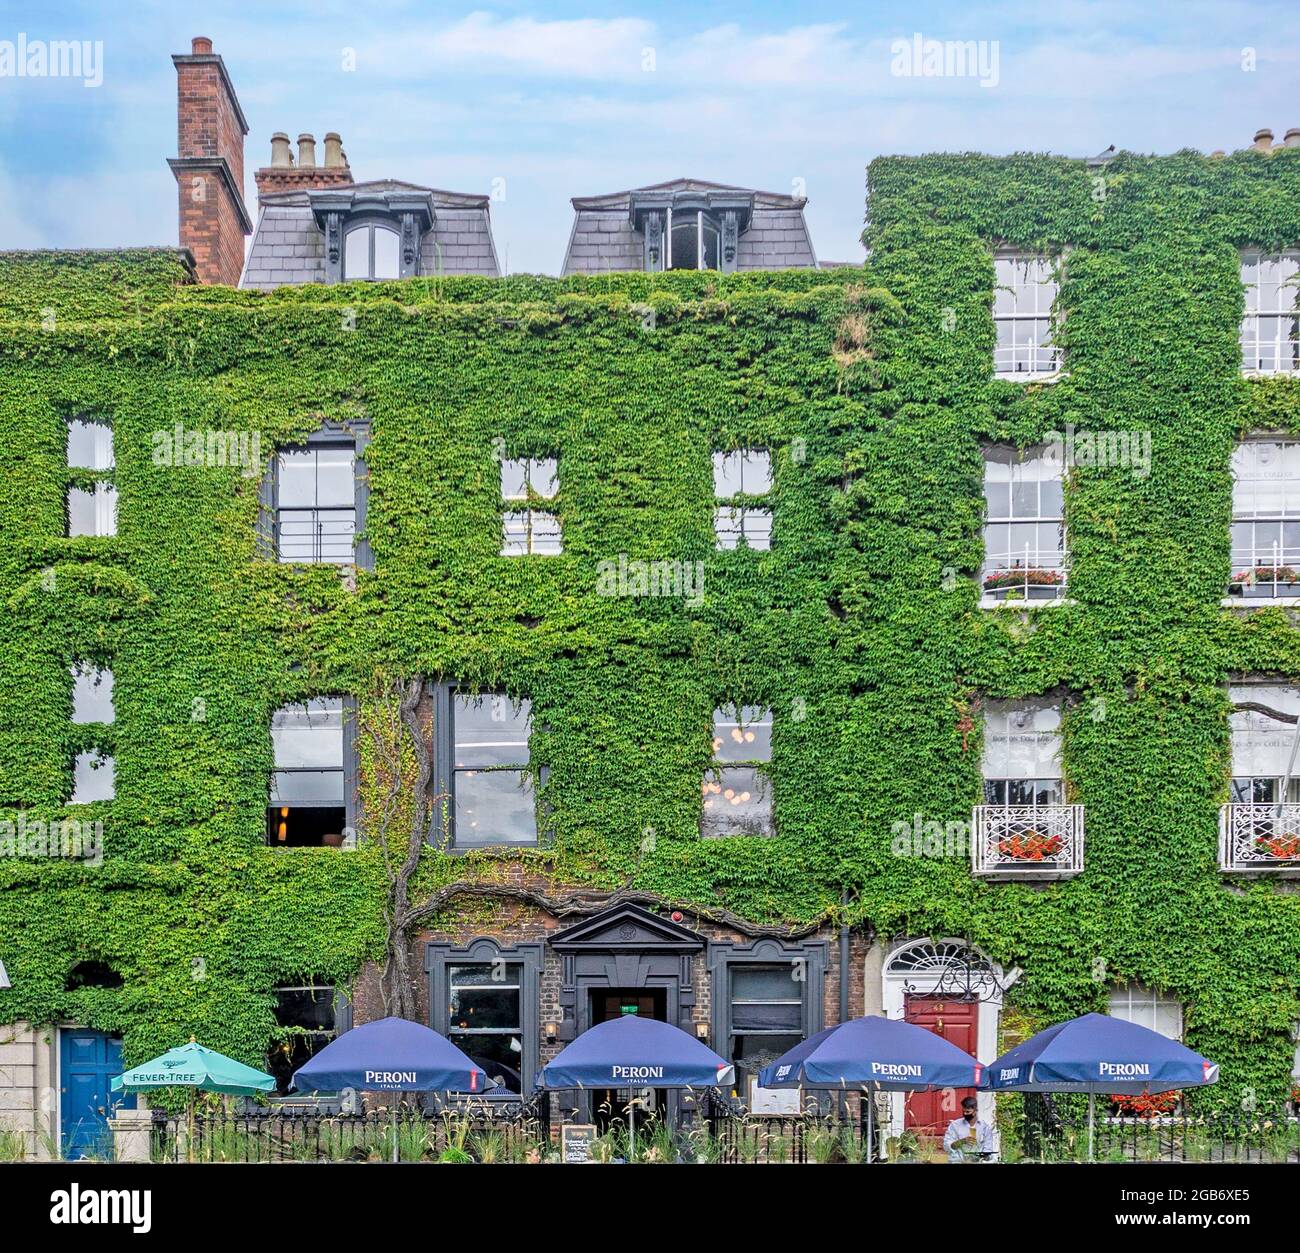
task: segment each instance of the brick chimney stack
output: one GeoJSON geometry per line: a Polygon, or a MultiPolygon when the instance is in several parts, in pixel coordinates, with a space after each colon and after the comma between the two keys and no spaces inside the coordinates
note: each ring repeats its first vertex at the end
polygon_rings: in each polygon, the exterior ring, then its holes
{"type": "Polygon", "coordinates": [[[324,160],[322,165],[317,164],[316,142],[313,134],[304,132],[298,136],[298,159],[295,163],[289,136],[284,132],[277,132],[271,138],[272,152],[270,165],[255,170],[255,178],[259,200],[273,194],[346,186],[354,181],[339,133],[328,132],[324,138],[324,160]]]}
{"type": "Polygon", "coordinates": [[[244,239],[254,229],[243,198],[244,160],[243,149],[248,127],[222,57],[213,53],[211,39],[195,37],[190,54],[172,55],[178,77],[178,156],[168,161],[178,183],[180,244],[193,254],[196,274],[201,283],[237,286],[244,262],[244,239]]]}

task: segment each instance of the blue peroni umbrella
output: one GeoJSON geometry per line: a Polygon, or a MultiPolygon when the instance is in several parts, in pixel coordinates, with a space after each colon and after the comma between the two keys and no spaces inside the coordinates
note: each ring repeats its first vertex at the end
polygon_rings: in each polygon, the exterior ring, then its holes
{"type": "MultiPolygon", "coordinates": [[[[393,1016],[353,1028],[338,1037],[294,1072],[290,1084],[291,1090],[335,1092],[346,1089],[404,1092],[447,1091],[469,1093],[481,1092],[491,1085],[484,1071],[446,1038],[423,1025],[393,1016]]],[[[393,1136],[392,1159],[398,1160],[397,1112],[395,1102],[392,1110],[393,1136]]]]}
{"type": "Polygon", "coordinates": [[[634,1087],[683,1088],[727,1086],[734,1081],[734,1068],[700,1041],[671,1024],[629,1014],[593,1027],[578,1037],[540,1071],[535,1086],[544,1089],[624,1088],[634,1087]]]}
{"type": "Polygon", "coordinates": [[[1045,1092],[1077,1092],[1089,1094],[1089,1160],[1093,1157],[1094,1100],[1097,1093],[1129,1095],[1162,1092],[1217,1083],[1219,1067],[1175,1040],[1137,1024],[1098,1013],[1090,1013],[1043,1030],[998,1058],[988,1069],[984,1085],[988,1089],[1045,1092]]]}
{"type": "Polygon", "coordinates": [[[413,1092],[448,1091],[467,1093],[481,1092],[491,1086],[484,1071],[444,1036],[417,1023],[394,1016],[359,1026],[342,1034],[294,1072],[290,1085],[292,1090],[334,1092],[345,1089],[413,1092]]]}
{"type": "MultiPolygon", "coordinates": [[[[767,1088],[860,1089],[867,1092],[927,1091],[980,1086],[982,1066],[976,1059],[932,1031],[905,1021],[870,1015],[827,1028],[806,1039],[759,1072],[759,1083],[767,1088]]],[[[868,1162],[874,1161],[874,1100],[867,1099],[868,1162]]]]}
{"type": "Polygon", "coordinates": [[[874,1091],[929,1091],[947,1088],[979,1087],[982,1065],[973,1057],[936,1034],[915,1024],[871,1015],[825,1029],[806,1039],[759,1072],[760,1085],[770,1088],[860,1089],[874,1091]]]}

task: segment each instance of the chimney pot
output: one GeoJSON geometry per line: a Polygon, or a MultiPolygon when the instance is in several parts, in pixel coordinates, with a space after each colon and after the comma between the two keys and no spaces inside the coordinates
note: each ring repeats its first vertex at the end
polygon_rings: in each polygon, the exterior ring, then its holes
{"type": "Polygon", "coordinates": [[[315,139],[311,133],[301,133],[298,138],[299,152],[299,168],[316,168],[315,139]]]}
{"type": "Polygon", "coordinates": [[[336,132],[328,132],[324,138],[324,167],[329,168],[341,167],[345,164],[341,144],[341,136],[336,132]]]}
{"type": "Polygon", "coordinates": [[[1284,146],[1288,148],[1300,148],[1300,127],[1292,127],[1286,131],[1284,139],[1284,146]]]}
{"type": "Polygon", "coordinates": [[[1256,132],[1254,139],[1254,147],[1261,152],[1267,152],[1271,151],[1273,140],[1273,133],[1271,129],[1267,128],[1262,128],[1256,132]]]}
{"type": "Polygon", "coordinates": [[[199,36],[192,39],[192,55],[210,55],[213,50],[212,40],[208,37],[199,36]]]}
{"type": "Polygon", "coordinates": [[[282,132],[275,132],[271,138],[272,153],[271,162],[271,167],[293,167],[294,161],[289,134],[282,132]]]}

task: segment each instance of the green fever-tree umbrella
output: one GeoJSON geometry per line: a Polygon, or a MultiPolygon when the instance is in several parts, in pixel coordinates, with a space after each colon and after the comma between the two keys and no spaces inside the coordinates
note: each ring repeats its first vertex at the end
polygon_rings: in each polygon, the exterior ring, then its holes
{"type": "MultiPolygon", "coordinates": [[[[192,1039],[190,1043],[173,1049],[112,1079],[112,1091],[138,1092],[173,1087],[188,1087],[194,1092],[205,1091],[229,1095],[250,1096],[274,1091],[277,1083],[273,1077],[199,1044],[192,1039]]],[[[192,1150],[194,1099],[191,1095],[187,1112],[188,1125],[187,1154],[192,1150]]]]}

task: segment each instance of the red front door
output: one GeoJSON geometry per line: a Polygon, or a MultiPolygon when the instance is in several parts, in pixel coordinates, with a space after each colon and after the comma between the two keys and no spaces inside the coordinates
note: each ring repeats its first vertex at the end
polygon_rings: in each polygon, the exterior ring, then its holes
{"type": "MultiPolygon", "coordinates": [[[[978,1002],[971,1000],[906,996],[904,1020],[934,1032],[974,1057],[977,1049],[978,1002]]],[[[904,1126],[920,1135],[941,1137],[950,1121],[959,1115],[961,1102],[967,1095],[974,1095],[974,1088],[906,1093],[904,1126]]]]}

